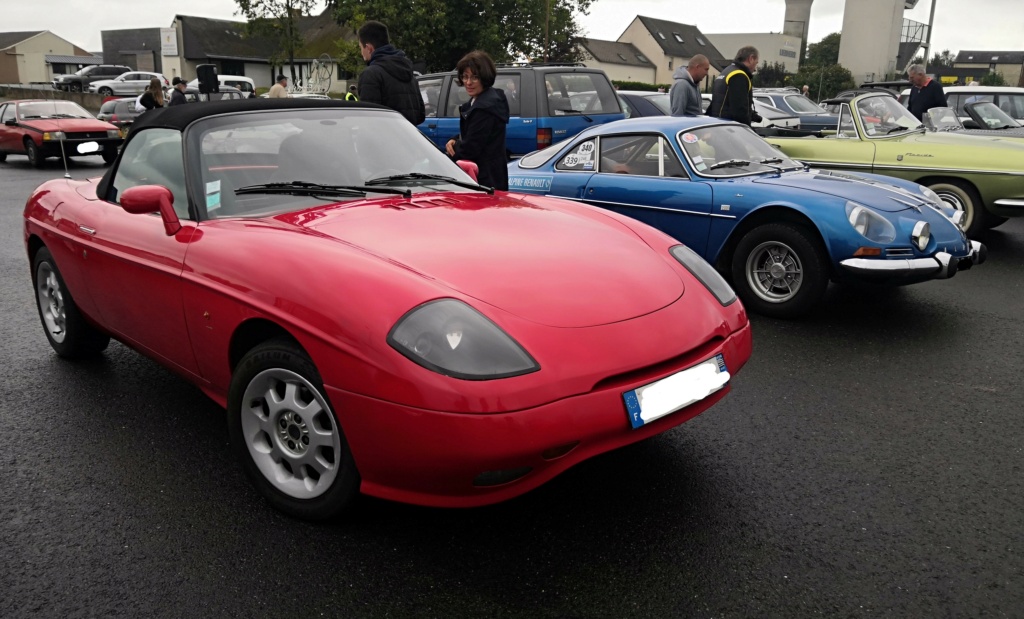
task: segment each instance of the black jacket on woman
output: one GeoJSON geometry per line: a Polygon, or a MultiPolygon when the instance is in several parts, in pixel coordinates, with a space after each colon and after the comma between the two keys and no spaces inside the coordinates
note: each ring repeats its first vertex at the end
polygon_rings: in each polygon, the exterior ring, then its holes
{"type": "Polygon", "coordinates": [[[159,108],[163,107],[156,99],[152,92],[147,90],[139,99],[139,104],[143,106],[147,111],[152,109],[159,108]]]}
{"type": "Polygon", "coordinates": [[[508,103],[503,90],[491,87],[486,89],[475,99],[460,106],[460,134],[456,139],[454,160],[468,160],[478,164],[478,183],[501,190],[508,190],[508,178],[506,146],[506,127],[510,117],[508,103]]]}

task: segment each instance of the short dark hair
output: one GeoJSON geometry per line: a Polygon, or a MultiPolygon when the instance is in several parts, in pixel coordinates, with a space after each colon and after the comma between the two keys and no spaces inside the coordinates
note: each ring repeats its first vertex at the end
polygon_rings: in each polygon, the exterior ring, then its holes
{"type": "Polygon", "coordinates": [[[287,79],[285,75],[279,74],[277,77],[276,81],[279,82],[287,79]]]}
{"type": "Polygon", "coordinates": [[[359,29],[357,35],[359,42],[364,45],[370,44],[377,48],[390,44],[390,41],[387,26],[381,22],[372,20],[364,23],[359,29]]]}
{"type": "Polygon", "coordinates": [[[461,78],[464,72],[468,69],[479,78],[481,83],[485,89],[492,87],[495,81],[497,69],[493,60],[487,53],[481,50],[475,50],[465,55],[456,65],[456,83],[460,86],[464,86],[461,78]]]}
{"type": "Polygon", "coordinates": [[[759,53],[755,46],[745,46],[740,48],[737,52],[734,61],[740,63],[744,62],[752,56],[755,56],[759,58],[759,53]]]}

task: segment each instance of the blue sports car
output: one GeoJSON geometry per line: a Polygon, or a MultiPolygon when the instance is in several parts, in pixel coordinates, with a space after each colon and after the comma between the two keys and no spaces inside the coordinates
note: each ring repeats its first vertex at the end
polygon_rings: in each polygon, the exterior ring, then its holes
{"type": "Polygon", "coordinates": [[[985,245],[967,239],[960,224],[962,214],[945,205],[933,191],[920,185],[891,177],[815,170],[785,156],[745,126],[714,118],[645,117],[614,122],[589,129],[578,135],[509,164],[509,190],[561,197],[584,202],[639,219],[677,238],[731,279],[747,308],[769,316],[796,317],[808,311],[820,300],[830,281],[868,281],[899,285],[949,277],[985,260],[985,245]]]}

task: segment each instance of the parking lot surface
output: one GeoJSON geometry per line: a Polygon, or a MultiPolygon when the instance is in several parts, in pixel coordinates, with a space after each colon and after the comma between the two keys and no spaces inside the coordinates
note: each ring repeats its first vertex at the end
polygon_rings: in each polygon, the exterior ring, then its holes
{"type": "MultiPolygon", "coordinates": [[[[116,342],[96,361],[72,363],[54,356],[39,326],[22,238],[21,209],[34,186],[65,171],[55,159],[38,171],[13,154],[0,167],[0,300],[4,316],[0,353],[3,393],[0,420],[0,617],[128,616],[433,617],[728,617],[775,616],[1014,617],[1024,609],[1024,397],[1024,220],[1011,221],[979,238],[990,247],[989,263],[950,279],[899,289],[830,287],[822,307],[804,320],[789,322],[753,317],[754,355],[726,399],[699,418],[661,436],[584,463],[530,494],[497,506],[467,510],[426,509],[364,498],[352,518],[323,526],[296,521],[274,512],[257,496],[228,452],[225,413],[191,385],[116,342]]],[[[98,157],[74,162],[70,171],[78,179],[105,171],[98,157]]]]}

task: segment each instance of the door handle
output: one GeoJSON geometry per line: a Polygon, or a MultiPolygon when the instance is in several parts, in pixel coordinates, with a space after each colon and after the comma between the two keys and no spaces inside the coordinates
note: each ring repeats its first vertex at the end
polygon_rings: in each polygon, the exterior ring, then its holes
{"type": "Polygon", "coordinates": [[[93,235],[97,234],[95,229],[80,224],[78,227],[80,231],[86,234],[93,235]]]}

